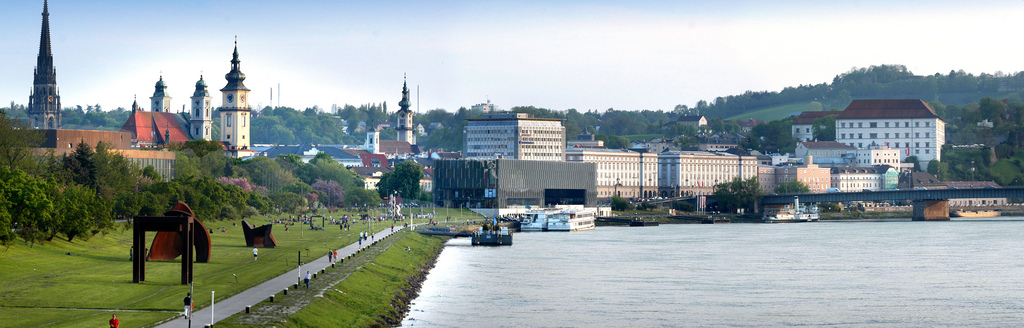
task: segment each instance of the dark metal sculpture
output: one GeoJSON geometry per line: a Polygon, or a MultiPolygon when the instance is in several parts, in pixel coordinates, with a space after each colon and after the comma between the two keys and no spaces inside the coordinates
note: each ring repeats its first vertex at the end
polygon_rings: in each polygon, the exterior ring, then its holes
{"type": "Polygon", "coordinates": [[[277,244],[276,240],[272,234],[272,224],[262,225],[264,226],[256,227],[244,220],[243,221],[243,231],[247,247],[253,247],[274,248],[277,244]]]}
{"type": "Polygon", "coordinates": [[[151,248],[149,256],[149,260],[170,260],[182,256],[181,283],[186,284],[192,281],[193,271],[193,264],[198,258],[198,262],[209,262],[212,246],[208,232],[205,228],[195,217],[188,205],[179,201],[172,210],[165,212],[164,216],[152,217],[135,217],[134,221],[133,246],[133,282],[137,283],[145,281],[145,260],[144,255],[145,235],[146,231],[158,231],[151,248]]]}

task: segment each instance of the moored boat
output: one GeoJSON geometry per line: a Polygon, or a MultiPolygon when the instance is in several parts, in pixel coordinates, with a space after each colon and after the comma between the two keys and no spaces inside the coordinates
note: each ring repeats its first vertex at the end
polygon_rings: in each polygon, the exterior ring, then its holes
{"type": "Polygon", "coordinates": [[[583,209],[568,209],[555,213],[549,221],[547,231],[576,231],[593,230],[596,226],[596,211],[592,208],[585,208],[583,209]]]}
{"type": "Polygon", "coordinates": [[[799,203],[799,197],[795,196],[794,202],[793,206],[787,205],[783,208],[778,208],[766,209],[762,220],[767,223],[781,223],[804,222],[815,222],[820,220],[819,210],[817,206],[806,206],[801,207],[799,203]]]}
{"type": "Polygon", "coordinates": [[[951,216],[953,217],[976,218],[986,218],[999,216],[999,212],[994,210],[978,210],[972,211],[962,210],[952,211],[951,216]]]}

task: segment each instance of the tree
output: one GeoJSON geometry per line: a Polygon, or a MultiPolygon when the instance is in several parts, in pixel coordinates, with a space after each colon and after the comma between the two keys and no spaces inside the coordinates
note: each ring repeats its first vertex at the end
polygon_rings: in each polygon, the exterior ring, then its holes
{"type": "Polygon", "coordinates": [[[219,142],[211,140],[199,139],[187,141],[179,146],[178,146],[176,150],[180,150],[189,149],[198,157],[203,157],[210,153],[224,150],[223,149],[223,145],[219,142]]]}
{"type": "Polygon", "coordinates": [[[9,169],[20,169],[27,170],[31,166],[32,148],[37,147],[42,144],[44,136],[41,131],[32,129],[17,118],[12,117],[8,117],[5,111],[0,111],[0,165],[9,169]]]}
{"type": "Polygon", "coordinates": [[[315,183],[310,186],[314,189],[313,190],[322,192],[328,197],[323,200],[330,207],[336,206],[344,200],[345,196],[345,189],[337,182],[332,180],[324,181],[326,180],[317,179],[315,183]]]}
{"type": "Polygon", "coordinates": [[[13,240],[12,228],[26,242],[30,244],[43,241],[46,237],[46,224],[52,214],[53,203],[47,191],[46,183],[19,170],[10,170],[4,167],[0,167],[0,244],[9,245],[13,240]]]}
{"type": "Polygon", "coordinates": [[[776,186],[775,193],[780,194],[803,193],[810,193],[810,189],[809,186],[798,180],[792,179],[776,186]]]}
{"type": "Polygon", "coordinates": [[[72,181],[76,183],[90,188],[97,189],[97,177],[98,173],[96,168],[96,164],[93,157],[94,153],[93,149],[82,140],[76,147],[74,152],[64,156],[63,160],[64,168],[69,174],[72,181]]]}
{"type": "Polygon", "coordinates": [[[375,206],[380,203],[381,200],[379,194],[375,191],[362,188],[353,188],[346,191],[345,198],[345,204],[351,207],[356,207],[375,206]]]}
{"type": "Polygon", "coordinates": [[[617,211],[625,211],[633,209],[633,206],[629,202],[622,198],[617,195],[613,195],[611,199],[611,206],[612,210],[617,211]]]}
{"type": "Polygon", "coordinates": [[[410,199],[416,199],[420,191],[420,181],[423,177],[422,167],[414,161],[405,161],[397,164],[392,172],[384,173],[378,185],[378,193],[382,196],[390,195],[394,193],[403,198],[410,199]]]}
{"type": "Polygon", "coordinates": [[[905,164],[906,163],[913,163],[914,165],[914,171],[917,172],[922,172],[918,157],[916,156],[909,156],[904,159],[905,164]]]}
{"type": "Polygon", "coordinates": [[[731,181],[717,185],[714,194],[715,199],[718,204],[720,209],[731,211],[741,208],[755,208],[763,195],[756,176],[745,180],[736,177],[731,181]]]}
{"type": "Polygon", "coordinates": [[[813,137],[819,141],[835,141],[836,135],[836,119],[837,115],[829,115],[812,121],[813,137]]]}

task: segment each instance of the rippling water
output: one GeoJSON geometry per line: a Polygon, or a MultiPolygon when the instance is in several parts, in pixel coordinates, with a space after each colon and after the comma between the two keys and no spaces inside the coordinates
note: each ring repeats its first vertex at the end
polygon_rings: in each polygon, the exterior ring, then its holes
{"type": "Polygon", "coordinates": [[[1024,325],[1024,218],[1001,218],[996,220],[932,222],[828,222],[789,224],[665,225],[658,227],[600,227],[595,231],[564,233],[518,233],[512,247],[472,247],[466,238],[449,241],[402,324],[407,327],[664,327],[716,326],[743,327],[786,326],[898,327],[966,326],[987,327],[1019,327],[1024,325]]]}

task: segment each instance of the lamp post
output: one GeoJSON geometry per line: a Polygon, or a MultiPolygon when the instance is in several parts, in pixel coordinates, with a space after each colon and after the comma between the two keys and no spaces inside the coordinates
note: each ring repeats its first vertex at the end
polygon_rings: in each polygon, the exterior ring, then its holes
{"type": "Polygon", "coordinates": [[[617,188],[621,185],[620,180],[620,178],[616,178],[616,183],[614,187],[614,196],[619,196],[618,191],[617,193],[617,188]]]}
{"type": "Polygon", "coordinates": [[[974,175],[975,169],[974,163],[975,165],[975,161],[972,160],[971,162],[972,166],[971,169],[972,175],[971,180],[973,183],[974,179],[974,175]]]}

